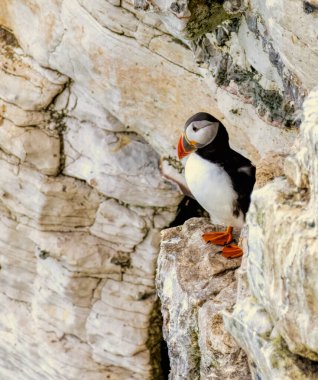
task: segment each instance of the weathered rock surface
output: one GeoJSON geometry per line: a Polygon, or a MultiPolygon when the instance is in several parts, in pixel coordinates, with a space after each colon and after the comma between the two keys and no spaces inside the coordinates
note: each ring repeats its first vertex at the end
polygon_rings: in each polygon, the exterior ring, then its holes
{"type": "Polygon", "coordinates": [[[246,356],[229,334],[225,331],[222,318],[222,312],[226,310],[230,311],[235,303],[237,286],[236,282],[235,271],[240,264],[240,259],[227,260],[217,253],[221,247],[207,245],[202,238],[202,232],[217,230],[217,226],[213,226],[204,219],[194,218],[188,220],[183,226],[164,230],[162,234],[161,248],[158,260],[157,287],[161,301],[161,308],[163,316],[163,327],[164,337],[168,345],[171,366],[170,379],[207,379],[211,378],[222,379],[250,379],[246,356]]]}
{"type": "MultiPolygon", "coordinates": [[[[229,131],[232,146],[253,160],[257,164],[265,157],[288,152],[298,134],[299,110],[306,95],[317,83],[317,5],[315,1],[255,0],[249,2],[233,0],[208,2],[128,0],[91,1],[83,0],[2,0],[0,10],[0,83],[0,266],[1,299],[0,336],[0,377],[13,380],[58,379],[160,379],[158,346],[161,338],[158,303],[154,293],[154,277],[161,230],[173,221],[180,198],[179,192],[160,177],[159,156],[162,160],[161,171],[169,177],[180,177],[181,165],[176,160],[175,146],[184,121],[194,112],[207,111],[222,119],[229,131]]],[[[269,314],[279,337],[284,338],[292,354],[281,343],[284,369],[293,367],[293,374],[315,373],[307,359],[294,366],[296,354],[316,360],[316,332],[308,333],[315,317],[312,284],[300,281],[295,288],[304,290],[304,295],[287,307],[283,297],[285,288],[299,280],[298,271],[291,280],[288,272],[274,274],[269,269],[264,279],[274,278],[283,300],[275,305],[273,288],[263,287],[262,282],[255,285],[256,310],[264,309],[264,323],[256,326],[267,337],[269,314]],[[282,303],[288,312],[285,316],[279,308],[282,303]],[[307,296],[310,301],[304,305],[300,304],[307,296]]],[[[215,362],[226,372],[227,360],[236,361],[242,355],[230,336],[218,330],[221,309],[231,309],[234,301],[234,282],[210,301],[210,280],[203,268],[202,281],[194,276],[190,290],[185,283],[178,290],[193,312],[192,321],[201,334],[196,339],[196,350],[201,352],[201,378],[212,373],[216,375],[215,362]]],[[[306,149],[300,149],[297,159],[288,158],[285,171],[291,174],[296,185],[308,194],[308,166],[314,174],[316,160],[313,149],[309,160],[306,149]]],[[[241,344],[251,352],[251,362],[259,356],[258,373],[274,375],[273,367],[262,350],[253,351],[262,341],[252,346],[241,344]]],[[[212,278],[211,285],[234,275],[234,261],[229,271],[212,278]]],[[[268,199],[266,190],[255,197],[265,210],[268,199]]],[[[282,209],[276,227],[285,218],[294,222],[296,213],[290,215],[282,209]]],[[[316,186],[313,182],[309,207],[315,208],[316,186]]],[[[251,214],[250,231],[262,233],[252,222],[257,215],[255,209],[251,214]]],[[[271,256],[270,269],[282,257],[276,254],[271,256]]],[[[182,370],[187,371],[187,357],[181,356],[182,370]]],[[[264,244],[256,240],[254,251],[263,249],[264,244]]],[[[289,192],[286,181],[275,185],[289,192]]],[[[314,147],[311,132],[305,144],[314,147]]],[[[271,200],[269,209],[276,212],[276,202],[271,200]]],[[[245,331],[242,327],[238,340],[242,343],[245,331]]],[[[284,249],[291,241],[284,240],[279,249],[284,249]]],[[[314,263],[306,261],[306,268],[314,269],[314,263]]],[[[242,375],[246,369],[244,363],[237,372],[242,375]]],[[[275,235],[273,227],[264,241],[275,235]]],[[[298,201],[288,196],[288,205],[298,201]]],[[[189,346],[190,369],[193,354],[189,346]]],[[[308,220],[296,228],[304,229],[308,220]]]]}
{"type": "MultiPolygon", "coordinates": [[[[263,8],[258,4],[245,16],[256,21],[246,21],[240,12],[245,11],[245,7],[227,3],[226,13],[219,2],[211,2],[211,9],[202,1],[198,7],[185,2],[122,2],[121,6],[115,2],[62,1],[45,3],[38,1],[32,4],[6,0],[0,18],[4,24],[13,29],[24,51],[33,56],[40,64],[58,71],[70,77],[85,96],[95,100],[100,106],[114,115],[126,126],[139,133],[162,155],[175,157],[175,148],[180,129],[188,117],[199,110],[210,112],[223,119],[229,130],[233,146],[257,161],[271,150],[278,151],[290,147],[296,132],[282,126],[292,124],[293,109],[298,107],[307,89],[292,83],[289,75],[281,63],[284,59],[265,38],[268,34],[261,18],[256,16],[263,8]],[[33,28],[27,28],[23,20],[27,13],[33,28]],[[196,65],[189,45],[194,52],[202,68],[196,65]],[[283,99],[285,93],[295,93],[295,99],[290,98],[283,99]],[[50,28],[44,21],[43,14],[50,18],[50,28]]],[[[293,42],[286,43],[287,49],[291,49],[293,42]]]]}
{"type": "Polygon", "coordinates": [[[155,264],[159,248],[160,231],[174,219],[181,196],[177,189],[160,177],[159,156],[143,138],[131,131],[109,112],[76,86],[69,83],[69,78],[54,71],[42,68],[22,51],[13,35],[1,28],[0,58],[5,61],[0,70],[4,83],[0,90],[1,104],[0,147],[0,252],[1,311],[0,377],[4,379],[73,379],[83,377],[90,380],[105,379],[156,379],[161,377],[160,359],[161,317],[154,285],[155,264]]]}
{"type": "Polygon", "coordinates": [[[256,364],[256,372],[261,379],[318,379],[318,354],[316,320],[318,315],[317,304],[317,198],[317,176],[316,157],[318,112],[318,92],[315,88],[304,103],[304,118],[300,131],[300,138],[294,151],[286,160],[285,169],[288,179],[280,178],[262,188],[254,192],[248,219],[249,231],[247,253],[244,259],[245,263],[240,282],[245,289],[240,296],[233,313],[226,316],[226,326],[248,354],[251,361],[256,364]]]}
{"type": "Polygon", "coordinates": [[[0,148],[10,154],[18,158],[22,163],[25,162],[30,164],[42,173],[49,175],[57,174],[59,170],[60,160],[60,141],[58,137],[49,135],[39,128],[29,127],[23,127],[23,128],[16,126],[8,120],[3,120],[0,130],[0,148]],[[37,143],[41,140],[41,144],[37,143]]]}
{"type": "Polygon", "coordinates": [[[66,121],[67,128],[64,134],[65,167],[63,173],[69,176],[85,179],[91,185],[107,196],[114,197],[128,203],[143,206],[163,207],[176,205],[180,198],[179,194],[170,192],[171,186],[163,182],[158,169],[159,156],[146,142],[134,133],[120,133],[114,134],[92,126],[83,122],[77,123],[66,121]]]}
{"type": "Polygon", "coordinates": [[[93,223],[99,203],[103,198],[89,186],[82,182],[77,181],[73,178],[63,176],[57,177],[48,177],[28,168],[29,167],[19,166],[19,162],[13,163],[7,162],[5,155],[0,161],[0,167],[2,178],[0,185],[0,191],[2,195],[2,204],[23,223],[35,226],[40,229],[69,231],[76,228],[88,226],[93,223]]]}

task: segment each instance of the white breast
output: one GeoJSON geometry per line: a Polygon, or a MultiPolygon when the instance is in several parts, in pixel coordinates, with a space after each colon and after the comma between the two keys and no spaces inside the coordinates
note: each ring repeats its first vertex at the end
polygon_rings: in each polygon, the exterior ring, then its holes
{"type": "Polygon", "coordinates": [[[193,195],[203,208],[209,212],[212,222],[216,224],[223,224],[228,226],[241,227],[244,223],[243,215],[241,212],[238,218],[233,215],[233,205],[237,197],[237,195],[234,190],[229,176],[223,168],[204,159],[195,153],[192,153],[187,160],[185,168],[185,176],[187,184],[193,195]]]}

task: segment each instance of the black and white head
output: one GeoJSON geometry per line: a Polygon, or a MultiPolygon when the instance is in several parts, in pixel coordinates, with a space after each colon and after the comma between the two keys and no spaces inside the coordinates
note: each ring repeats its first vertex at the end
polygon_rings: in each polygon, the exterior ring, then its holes
{"type": "Polygon", "coordinates": [[[179,160],[196,150],[204,147],[212,143],[218,134],[220,128],[224,129],[223,125],[214,117],[207,113],[200,112],[196,114],[189,118],[185,124],[183,132],[179,140],[178,147],[178,154],[179,160]]]}

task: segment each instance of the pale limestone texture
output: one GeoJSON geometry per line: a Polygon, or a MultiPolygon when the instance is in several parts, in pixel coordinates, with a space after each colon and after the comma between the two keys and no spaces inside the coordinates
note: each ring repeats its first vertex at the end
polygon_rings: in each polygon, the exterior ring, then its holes
{"type": "Polygon", "coordinates": [[[5,156],[0,161],[0,168],[3,180],[0,182],[1,201],[6,208],[20,221],[24,224],[28,224],[44,230],[70,231],[80,227],[90,226],[93,223],[99,203],[103,198],[89,186],[72,178],[63,176],[59,177],[48,177],[24,166],[19,166],[18,161],[16,164],[7,162],[5,156]]]}
{"type": "MultiPolygon", "coordinates": [[[[229,28],[224,33],[228,38],[221,47],[216,44],[215,35],[209,33],[205,36],[206,29],[203,25],[199,34],[204,36],[204,40],[188,40],[187,30],[198,28],[195,14],[188,24],[188,3],[157,2],[148,3],[144,12],[136,1],[137,11],[131,2],[124,1],[120,8],[116,2],[100,1],[96,2],[71,0],[67,1],[30,2],[6,0],[0,14],[3,23],[13,29],[23,49],[40,63],[70,77],[81,92],[95,101],[118,118],[124,125],[139,133],[161,154],[175,156],[176,141],[185,120],[197,111],[208,111],[223,119],[229,130],[233,146],[257,161],[270,150],[278,151],[290,147],[295,136],[295,131],[276,128],[271,125],[285,122],[274,115],[276,94],[273,102],[265,100],[258,106],[259,98],[270,98],[272,94],[263,93],[262,88],[277,90],[277,96],[281,94],[282,80],[272,62],[264,60],[263,55],[269,56],[260,42],[247,56],[244,42],[247,37],[256,39],[243,22],[240,31],[229,28]],[[233,56],[233,66],[237,64],[239,69],[247,72],[246,77],[253,77],[243,85],[249,89],[240,94],[240,85],[225,72],[223,76],[230,82],[218,88],[211,73],[218,78],[215,68],[222,70],[223,54],[233,56]],[[250,68],[256,58],[265,66],[254,78],[250,68]],[[197,67],[188,46],[194,45],[193,49],[198,60],[204,68],[197,67]],[[28,28],[24,21],[27,17],[28,28]],[[267,113],[273,114],[269,119],[267,113]],[[181,38],[182,42],[174,37],[181,38]]],[[[201,8],[204,18],[205,7],[201,8]]]]}
{"type": "Polygon", "coordinates": [[[158,163],[159,157],[153,149],[142,139],[134,133],[126,133],[116,134],[97,128],[92,128],[91,124],[83,122],[79,123],[66,120],[66,130],[64,137],[65,166],[63,173],[69,176],[85,179],[91,185],[105,195],[114,197],[128,203],[143,206],[153,206],[160,207],[177,205],[179,198],[179,194],[167,191],[171,186],[164,184],[158,170],[158,163]]]}
{"type": "Polygon", "coordinates": [[[1,319],[0,368],[0,379],[70,379],[154,379],[161,378],[160,359],[161,319],[154,284],[155,265],[160,243],[160,231],[174,219],[181,195],[174,186],[164,181],[160,175],[160,157],[143,138],[130,130],[108,111],[62,74],[40,67],[32,58],[25,56],[11,32],[0,29],[4,82],[1,88],[0,163],[0,248],[1,319]]]}
{"type": "Polygon", "coordinates": [[[30,164],[43,174],[54,175],[58,173],[60,162],[60,139],[56,136],[50,136],[42,130],[34,127],[22,127],[16,126],[8,120],[3,120],[0,130],[0,148],[4,151],[18,158],[21,163],[25,162],[30,164]],[[41,142],[40,144],[34,142],[41,142]]]}
{"type": "Polygon", "coordinates": [[[227,313],[225,320],[228,328],[249,355],[250,360],[256,364],[256,372],[263,379],[318,379],[318,353],[316,320],[318,315],[317,304],[317,201],[317,169],[316,158],[318,110],[318,90],[314,89],[304,104],[303,121],[301,125],[300,136],[294,151],[288,157],[285,164],[285,171],[288,178],[280,178],[253,193],[253,199],[248,218],[249,231],[244,268],[241,272],[240,282],[245,289],[240,296],[232,315],[227,313]]]}
{"type": "Polygon", "coordinates": [[[240,259],[227,260],[218,253],[220,247],[205,244],[202,238],[202,232],[217,230],[217,226],[213,226],[203,219],[191,218],[183,226],[164,230],[162,234],[161,248],[158,260],[157,287],[161,301],[161,307],[164,321],[163,330],[168,346],[171,365],[170,379],[233,379],[247,380],[251,378],[249,373],[246,356],[229,334],[225,331],[222,318],[222,311],[231,310],[235,302],[236,294],[236,287],[235,270],[240,264],[240,259]]]}
{"type": "Polygon", "coordinates": [[[292,71],[297,79],[307,90],[311,90],[317,83],[318,71],[317,65],[318,49],[316,42],[318,21],[316,12],[306,12],[304,4],[312,2],[302,1],[275,0],[271,1],[251,0],[252,9],[257,9],[262,18],[264,25],[275,44],[275,47],[281,56],[286,67],[292,71]],[[288,7],[288,13],[285,12],[288,7]]]}
{"type": "MultiPolygon", "coordinates": [[[[173,221],[181,196],[177,188],[165,181],[160,174],[184,188],[181,164],[176,161],[176,143],[185,120],[195,112],[208,111],[221,119],[228,129],[232,146],[258,164],[265,158],[288,153],[298,133],[299,112],[304,98],[317,82],[317,5],[315,1],[282,0],[250,1],[236,0],[190,3],[186,1],[103,0],[2,0],[0,10],[0,59],[0,281],[1,285],[0,350],[0,377],[8,380],[105,379],[160,379],[160,316],[154,281],[161,230],[173,221]]],[[[216,356],[224,378],[235,372],[241,375],[246,369],[242,354],[231,337],[221,330],[221,309],[230,310],[234,301],[235,285],[233,281],[211,301],[208,297],[193,319],[193,327],[201,332],[196,344],[202,355],[200,367],[190,369],[203,378],[213,371],[216,356]],[[226,364],[234,355],[236,366],[226,364]]],[[[285,317],[275,328],[293,352],[316,359],[315,329],[310,339],[308,334],[314,314],[309,311],[311,302],[301,322],[285,317]]],[[[306,167],[316,158],[306,159],[306,149],[299,149],[297,160],[288,158],[284,171],[292,174],[297,187],[308,188],[306,167]]],[[[267,356],[255,351],[259,359],[257,373],[273,375],[267,356]]],[[[296,358],[284,349],[285,368],[293,367],[297,374],[303,367],[294,365],[296,358]]],[[[270,304],[274,322],[282,312],[270,304]]],[[[292,314],[299,315],[301,297],[295,304],[292,314]]],[[[181,355],[185,368],[192,349],[181,355]]],[[[245,345],[238,339],[243,346],[252,352],[259,344],[245,345]]],[[[268,332],[268,318],[264,317],[264,327],[255,327],[268,332]]],[[[197,310],[196,294],[189,310],[197,310]]],[[[232,280],[234,262],[225,265],[230,265],[229,274],[232,280]]],[[[304,361],[309,373],[314,373],[304,361]]]]}

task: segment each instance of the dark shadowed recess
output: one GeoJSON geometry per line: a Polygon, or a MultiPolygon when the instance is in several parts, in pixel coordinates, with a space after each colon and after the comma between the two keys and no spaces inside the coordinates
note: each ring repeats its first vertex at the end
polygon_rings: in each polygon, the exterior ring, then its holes
{"type": "Polygon", "coordinates": [[[170,366],[170,362],[168,353],[168,349],[166,341],[163,338],[161,342],[161,348],[160,346],[161,352],[161,361],[162,377],[164,380],[168,380],[169,378],[170,366]]]}
{"type": "Polygon", "coordinates": [[[181,225],[187,220],[194,217],[209,217],[208,213],[201,207],[197,201],[192,198],[185,196],[181,203],[179,205],[176,218],[175,219],[170,225],[170,227],[175,227],[181,225]]]}

